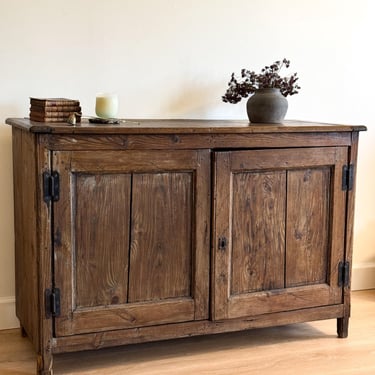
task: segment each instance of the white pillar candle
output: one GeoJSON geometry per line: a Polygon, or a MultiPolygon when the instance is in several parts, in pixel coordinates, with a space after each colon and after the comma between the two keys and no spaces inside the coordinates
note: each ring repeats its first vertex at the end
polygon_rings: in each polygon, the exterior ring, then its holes
{"type": "Polygon", "coordinates": [[[117,114],[118,110],[118,98],[116,94],[108,94],[104,93],[102,94],[97,94],[96,99],[96,103],[95,110],[96,114],[98,117],[107,119],[110,118],[115,118],[117,114]]]}

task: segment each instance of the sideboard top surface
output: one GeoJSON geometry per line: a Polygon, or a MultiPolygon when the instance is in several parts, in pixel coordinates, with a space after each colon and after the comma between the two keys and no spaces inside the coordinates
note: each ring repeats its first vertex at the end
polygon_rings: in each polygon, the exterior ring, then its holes
{"type": "Polygon", "coordinates": [[[288,120],[281,124],[260,124],[250,123],[246,120],[219,120],[151,119],[128,119],[124,120],[119,124],[108,125],[104,124],[93,124],[85,119],[80,123],[74,126],[67,123],[58,123],[38,122],[32,121],[27,118],[7,118],[6,123],[12,126],[26,130],[33,133],[68,134],[195,134],[215,134],[238,133],[246,134],[257,133],[293,133],[326,132],[342,132],[363,131],[367,128],[362,125],[353,125],[331,124],[304,121],[288,120]]]}

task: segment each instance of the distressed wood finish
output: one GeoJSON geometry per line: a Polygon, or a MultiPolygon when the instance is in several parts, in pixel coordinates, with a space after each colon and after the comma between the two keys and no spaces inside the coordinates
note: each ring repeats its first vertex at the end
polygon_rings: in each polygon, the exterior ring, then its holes
{"type": "Polygon", "coordinates": [[[108,126],[110,125],[92,124],[86,119],[76,126],[72,126],[67,123],[47,123],[31,121],[29,119],[14,118],[6,120],[8,124],[34,133],[59,134],[117,134],[146,134],[150,135],[161,134],[227,134],[231,133],[236,134],[243,133],[247,134],[266,133],[309,133],[316,132],[325,133],[361,131],[366,130],[366,127],[361,125],[353,125],[333,124],[291,120],[286,120],[281,124],[251,124],[247,121],[243,120],[201,120],[185,119],[181,120],[177,119],[126,119],[118,125],[108,126]]]}
{"type": "MultiPolygon", "coordinates": [[[[356,170],[358,150],[359,133],[357,132],[352,134],[352,145],[349,149],[348,156],[350,164],[354,166],[353,181],[353,186],[346,196],[346,212],[347,212],[345,224],[345,261],[349,262],[349,264],[352,264],[353,245],[353,227],[354,223],[356,179],[356,170]]],[[[344,317],[337,319],[337,330],[339,338],[345,338],[348,336],[349,316],[350,318],[351,298],[350,283],[344,287],[343,298],[345,312],[344,317]]],[[[351,269],[350,267],[349,279],[351,280],[351,269]]]]}
{"type": "Polygon", "coordinates": [[[209,260],[207,251],[203,245],[208,241],[198,235],[207,227],[209,220],[209,181],[205,178],[209,173],[209,151],[171,151],[163,153],[153,151],[102,151],[93,155],[86,152],[55,152],[54,154],[54,170],[60,173],[60,200],[54,204],[55,270],[55,283],[66,297],[61,300],[61,316],[55,322],[56,336],[60,336],[141,326],[208,318],[208,294],[209,280],[205,273],[201,274],[193,262],[197,259],[207,268],[209,260]],[[195,290],[201,290],[200,294],[195,295],[195,290]],[[203,242],[195,242],[198,237],[203,242]],[[84,292],[89,286],[90,292],[84,292]]]}
{"type": "Polygon", "coordinates": [[[341,187],[345,176],[343,166],[356,165],[358,135],[365,127],[287,121],[284,125],[250,125],[243,121],[161,120],[130,120],[118,126],[94,126],[87,123],[75,127],[64,124],[35,123],[25,119],[7,119],[13,130],[16,256],[17,313],[23,330],[30,338],[38,354],[37,374],[53,374],[53,354],[135,343],[240,330],[336,317],[338,337],[347,337],[350,312],[350,282],[339,286],[339,264],[344,261],[351,263],[354,191],[341,187]],[[60,177],[59,198],[55,201],[45,200],[42,179],[43,172],[58,172],[60,177]],[[51,318],[45,311],[45,289],[60,289],[60,315],[51,318]]]}
{"type": "Polygon", "coordinates": [[[23,199],[14,199],[14,208],[15,222],[19,224],[15,228],[15,260],[16,282],[16,312],[17,316],[22,323],[22,327],[26,332],[35,346],[39,346],[39,340],[38,327],[34,322],[37,318],[39,314],[39,307],[38,262],[38,244],[37,239],[38,231],[36,215],[32,213],[37,211],[37,191],[34,189],[23,190],[25,186],[36,186],[37,182],[36,169],[36,149],[35,138],[29,133],[23,132],[19,129],[14,129],[13,136],[13,148],[17,150],[13,158],[14,182],[13,180],[14,192],[14,196],[23,199]]]}
{"type": "Polygon", "coordinates": [[[52,247],[51,240],[51,210],[43,201],[43,194],[41,177],[43,172],[50,169],[50,153],[43,147],[39,147],[37,139],[30,133],[14,128],[12,133],[13,151],[14,198],[15,246],[16,306],[16,313],[21,325],[21,332],[28,335],[37,353],[37,361],[36,368],[38,374],[51,374],[53,362],[52,355],[53,328],[51,324],[51,320],[46,318],[44,299],[44,291],[52,286],[51,251],[52,247]]]}
{"type": "Polygon", "coordinates": [[[193,173],[179,173],[136,174],[133,178],[133,188],[134,192],[132,214],[132,241],[130,259],[129,288],[129,303],[191,296],[192,256],[191,252],[192,244],[192,223],[193,173]]]}
{"type": "Polygon", "coordinates": [[[100,333],[94,333],[83,335],[66,336],[56,339],[56,345],[53,350],[54,354],[58,354],[66,352],[72,352],[80,350],[92,350],[122,345],[141,343],[195,336],[225,333],[264,327],[269,327],[277,325],[283,325],[325,319],[333,319],[344,315],[344,309],[343,305],[334,305],[326,307],[320,307],[308,309],[302,315],[299,310],[295,311],[286,311],[269,314],[258,315],[251,318],[239,319],[232,319],[214,322],[207,320],[163,325],[162,327],[157,326],[143,327],[135,329],[108,331],[100,333]]]}
{"type": "MultiPolygon", "coordinates": [[[[80,134],[51,135],[43,138],[43,141],[48,148],[52,150],[76,150],[78,147],[93,151],[113,149],[118,150],[147,149],[155,149],[162,150],[170,148],[177,149],[196,149],[219,148],[273,148],[274,142],[275,134],[269,132],[249,134],[236,132],[237,129],[231,129],[232,133],[192,134],[162,134],[158,133],[154,135],[130,134],[121,134],[117,135],[109,134],[100,135],[96,134],[90,134],[90,137],[80,134]]],[[[280,147],[308,147],[329,146],[333,144],[340,146],[350,146],[351,142],[351,134],[347,132],[345,133],[330,133],[328,138],[325,133],[316,132],[310,133],[308,138],[305,133],[294,133],[277,133],[279,143],[280,147]]],[[[178,133],[182,129],[176,129],[178,133]]]]}
{"type": "Polygon", "coordinates": [[[227,249],[215,248],[215,297],[213,303],[213,315],[215,319],[238,318],[243,316],[340,303],[342,290],[338,285],[338,261],[344,258],[344,244],[345,193],[342,189],[342,166],[347,164],[346,148],[331,148],[305,148],[302,155],[298,149],[260,150],[218,152],[215,167],[216,179],[215,230],[216,238],[227,238],[227,249]]]}
{"type": "Polygon", "coordinates": [[[286,182],[286,173],[282,171],[253,172],[237,172],[232,175],[233,181],[232,236],[233,240],[231,256],[231,295],[235,295],[264,290],[284,288],[284,275],[285,259],[284,254],[286,201],[284,197],[286,182]]]}
{"type": "Polygon", "coordinates": [[[75,228],[75,273],[76,277],[75,290],[75,296],[76,308],[103,306],[126,303],[128,292],[128,258],[130,215],[131,176],[127,174],[101,174],[93,175],[81,173],[77,173],[73,183],[76,188],[74,200],[75,206],[73,210],[76,219],[72,224],[75,228]]]}
{"type": "Polygon", "coordinates": [[[330,211],[332,199],[331,194],[332,190],[331,186],[331,171],[330,167],[323,166],[316,168],[288,172],[288,185],[287,196],[288,208],[286,246],[286,286],[290,287],[302,285],[320,284],[328,282],[328,267],[330,247],[330,227],[331,215],[330,211]]]}

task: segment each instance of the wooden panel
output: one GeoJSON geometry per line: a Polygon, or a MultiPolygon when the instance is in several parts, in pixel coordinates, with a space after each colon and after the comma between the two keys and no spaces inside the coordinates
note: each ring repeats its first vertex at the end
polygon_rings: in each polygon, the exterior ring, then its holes
{"type": "Polygon", "coordinates": [[[14,128],[12,133],[13,137],[13,170],[15,239],[15,267],[16,289],[16,313],[23,331],[27,333],[37,353],[38,363],[38,368],[50,367],[52,359],[51,348],[52,326],[52,320],[45,317],[44,290],[51,287],[52,283],[51,260],[51,207],[43,201],[41,178],[43,172],[50,169],[50,151],[38,146],[38,140],[33,134],[14,128]]]}
{"type": "MultiPolygon", "coordinates": [[[[349,262],[350,265],[352,264],[353,248],[353,228],[354,222],[355,202],[356,180],[357,165],[358,143],[359,132],[352,132],[352,146],[349,148],[348,163],[353,166],[353,188],[348,193],[346,197],[347,214],[345,218],[345,234],[346,238],[345,249],[345,261],[349,262]]],[[[337,328],[339,337],[348,337],[348,327],[351,308],[351,286],[350,284],[344,288],[343,298],[345,309],[345,317],[338,320],[337,328]]],[[[350,266],[350,280],[351,280],[351,274],[352,270],[350,266]]]]}
{"type": "Polygon", "coordinates": [[[38,262],[39,256],[38,252],[37,231],[37,194],[36,147],[34,135],[13,127],[12,133],[13,141],[13,173],[14,207],[15,253],[16,313],[21,325],[25,330],[33,343],[35,348],[39,350],[39,331],[38,318],[40,298],[39,299],[38,270],[38,262]]]}
{"type": "Polygon", "coordinates": [[[329,147],[321,148],[304,148],[303,151],[291,148],[276,149],[270,150],[265,149],[259,150],[237,151],[232,153],[232,172],[239,171],[273,170],[280,169],[284,170],[295,169],[303,169],[327,165],[336,164],[337,154],[340,150],[346,150],[343,148],[329,147]]]}
{"type": "Polygon", "coordinates": [[[134,174],[133,181],[132,234],[129,282],[129,302],[136,302],[169,298],[191,296],[192,264],[192,216],[194,208],[192,199],[193,177],[192,173],[171,173],[143,174],[134,174]]]}
{"type": "Polygon", "coordinates": [[[128,272],[130,200],[131,182],[131,176],[127,174],[104,174],[100,175],[78,174],[74,178],[76,216],[75,221],[75,242],[76,292],[75,297],[76,307],[84,307],[127,303],[128,272]]]}
{"type": "MultiPolygon", "coordinates": [[[[141,173],[145,171],[149,172],[153,171],[158,172],[175,170],[195,170],[197,167],[199,152],[185,151],[166,151],[162,152],[153,150],[121,151],[98,151],[94,153],[83,151],[74,151],[74,157],[71,161],[70,168],[74,171],[88,170],[92,173],[97,172],[102,173],[104,170],[107,173],[141,173]]],[[[209,151],[205,150],[200,152],[204,155],[209,151]]]]}
{"type": "Polygon", "coordinates": [[[331,211],[331,167],[325,167],[325,168],[288,171],[288,203],[286,245],[286,286],[289,287],[300,285],[307,285],[327,282],[328,265],[330,249],[330,231],[331,211]]]}
{"type": "Polygon", "coordinates": [[[232,319],[248,316],[254,316],[264,314],[268,314],[283,311],[288,311],[304,309],[319,306],[326,306],[332,304],[332,293],[328,284],[318,284],[314,285],[305,285],[296,287],[264,291],[232,297],[230,301],[230,315],[232,319]]]}
{"type": "Polygon", "coordinates": [[[233,182],[233,217],[231,275],[231,294],[238,294],[262,290],[266,290],[284,287],[285,207],[286,203],[285,199],[286,179],[285,172],[279,172],[235,173],[232,178],[233,182]]]}
{"type": "Polygon", "coordinates": [[[213,246],[212,255],[213,272],[211,288],[211,319],[216,320],[228,318],[228,301],[230,290],[230,262],[228,252],[231,252],[231,231],[232,227],[231,208],[233,197],[233,193],[231,181],[231,152],[218,152],[214,154],[215,159],[214,172],[214,206],[213,227],[212,242],[213,246]],[[220,238],[227,238],[227,246],[225,251],[221,250],[219,244],[220,238]]]}
{"type": "Polygon", "coordinates": [[[351,139],[351,134],[335,132],[331,133],[311,133],[307,138],[305,133],[241,133],[237,132],[225,134],[212,132],[212,134],[177,134],[158,134],[154,135],[140,134],[125,134],[111,135],[112,134],[103,135],[93,134],[89,136],[80,134],[57,136],[50,136],[43,138],[47,147],[56,150],[78,150],[83,149],[96,151],[109,149],[116,150],[153,150],[188,149],[227,148],[273,148],[276,141],[279,147],[312,147],[337,145],[346,146],[350,145],[351,139]]]}
{"type": "Polygon", "coordinates": [[[192,295],[194,299],[195,307],[195,320],[207,319],[209,315],[210,291],[210,282],[211,238],[211,154],[209,150],[196,151],[196,165],[194,168],[194,184],[193,197],[194,213],[192,233],[192,265],[193,269],[192,278],[192,295]]]}
{"type": "Polygon", "coordinates": [[[37,155],[38,162],[37,167],[37,171],[39,171],[38,178],[39,183],[37,183],[38,189],[37,207],[39,228],[38,232],[39,250],[39,262],[38,266],[39,270],[39,298],[44,301],[39,304],[39,321],[40,349],[38,354],[37,365],[37,369],[48,369],[52,367],[53,360],[51,348],[52,344],[51,336],[53,338],[54,330],[53,319],[48,318],[45,313],[44,292],[53,285],[53,269],[51,260],[53,256],[52,226],[53,220],[53,210],[51,202],[47,204],[43,200],[44,195],[43,186],[40,179],[44,172],[51,172],[51,151],[43,146],[38,135],[37,141],[38,147],[37,155]]]}
{"type": "Polygon", "coordinates": [[[161,324],[174,323],[194,320],[194,300],[190,298],[177,298],[175,299],[169,299],[150,302],[129,304],[125,305],[106,306],[90,309],[82,309],[74,311],[74,318],[72,321],[72,330],[76,334],[107,331],[155,325],[160,326],[161,324]]]}
{"type": "Polygon", "coordinates": [[[224,320],[219,322],[214,322],[208,320],[164,325],[103,332],[57,338],[54,341],[53,353],[60,353],[84,350],[90,350],[121,345],[156,341],[201,335],[240,331],[255,328],[275,326],[315,320],[327,319],[331,319],[343,316],[343,304],[305,309],[302,314],[301,310],[293,311],[284,311],[276,313],[253,316],[250,318],[224,320]]]}

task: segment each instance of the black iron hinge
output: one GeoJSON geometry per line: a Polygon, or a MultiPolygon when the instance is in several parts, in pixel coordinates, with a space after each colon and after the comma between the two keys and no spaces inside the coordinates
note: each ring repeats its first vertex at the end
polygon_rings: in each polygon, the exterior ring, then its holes
{"type": "Polygon", "coordinates": [[[349,286],[350,280],[349,281],[350,275],[350,263],[346,261],[345,262],[341,261],[339,264],[338,271],[338,286],[341,287],[345,287],[349,286]]]}
{"type": "Polygon", "coordinates": [[[45,292],[45,310],[46,318],[48,319],[52,317],[56,317],[60,316],[60,291],[57,287],[52,289],[46,289],[45,292]]]}
{"type": "Polygon", "coordinates": [[[352,164],[348,165],[344,165],[343,167],[342,174],[342,190],[345,191],[349,191],[353,189],[354,175],[354,165],[352,164]]]}
{"type": "Polygon", "coordinates": [[[47,204],[51,201],[58,201],[60,196],[60,178],[59,173],[55,171],[56,172],[49,173],[51,172],[44,172],[43,175],[43,190],[44,200],[47,204]]]}

